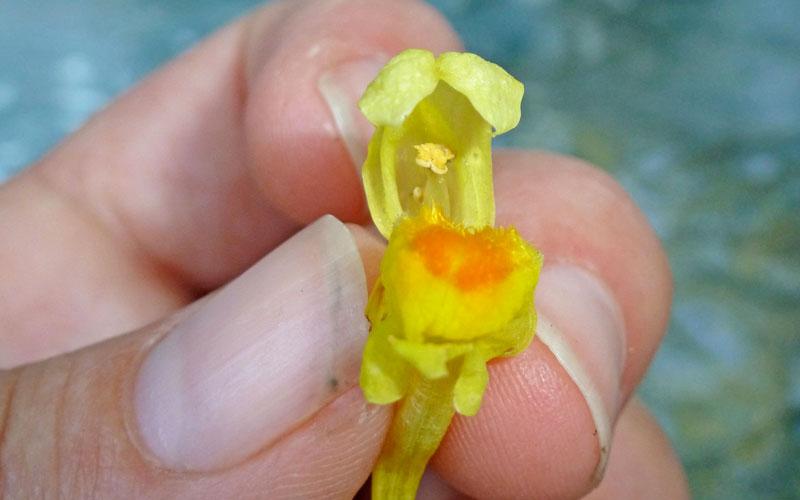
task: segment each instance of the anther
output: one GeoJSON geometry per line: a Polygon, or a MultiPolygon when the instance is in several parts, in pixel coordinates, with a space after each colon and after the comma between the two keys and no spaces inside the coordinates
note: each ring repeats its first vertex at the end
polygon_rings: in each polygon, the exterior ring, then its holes
{"type": "Polygon", "coordinates": [[[432,143],[425,143],[413,146],[417,152],[415,163],[424,168],[428,168],[438,175],[442,175],[448,172],[448,162],[455,158],[454,153],[445,146],[440,144],[432,143]]]}

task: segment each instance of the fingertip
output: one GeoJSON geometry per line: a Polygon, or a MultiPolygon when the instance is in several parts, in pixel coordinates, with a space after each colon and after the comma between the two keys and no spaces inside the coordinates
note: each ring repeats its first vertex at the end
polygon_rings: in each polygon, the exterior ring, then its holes
{"type": "Polygon", "coordinates": [[[442,478],[459,490],[475,498],[576,498],[590,490],[599,453],[594,424],[580,392],[542,342],[534,341],[530,348],[514,358],[500,360],[490,365],[490,380],[481,409],[475,417],[456,417],[432,463],[442,478]]]}
{"type": "Polygon", "coordinates": [[[496,182],[498,225],[512,224],[545,255],[545,264],[535,298],[539,317],[537,336],[530,348],[515,358],[494,363],[481,411],[473,418],[457,418],[433,462],[443,477],[461,491],[477,497],[550,498],[572,498],[588,493],[602,476],[614,421],[622,404],[640,379],[664,331],[669,308],[671,281],[666,258],[656,235],[630,197],[609,175],[578,160],[550,154],[512,151],[496,154],[496,182]]]}
{"type": "Polygon", "coordinates": [[[326,213],[330,213],[345,221],[366,222],[367,214],[359,172],[371,129],[355,106],[364,88],[389,57],[408,47],[422,47],[438,52],[459,47],[457,38],[445,20],[432,8],[420,2],[354,0],[345,2],[328,0],[309,2],[293,11],[282,20],[276,33],[254,30],[255,36],[272,38],[272,43],[263,40],[247,43],[253,58],[263,61],[257,71],[247,69],[246,140],[250,166],[258,183],[276,207],[298,223],[307,223],[326,213]]]}
{"type": "Polygon", "coordinates": [[[568,262],[583,266],[598,276],[612,292],[622,311],[626,332],[626,361],[621,384],[624,395],[629,394],[642,377],[665,332],[668,321],[672,294],[672,278],[667,256],[657,235],[644,214],[631,197],[615,179],[602,170],[576,158],[541,152],[504,150],[497,153],[495,162],[497,166],[496,181],[498,222],[502,224],[512,223],[544,253],[546,266],[555,262],[568,262]]]}

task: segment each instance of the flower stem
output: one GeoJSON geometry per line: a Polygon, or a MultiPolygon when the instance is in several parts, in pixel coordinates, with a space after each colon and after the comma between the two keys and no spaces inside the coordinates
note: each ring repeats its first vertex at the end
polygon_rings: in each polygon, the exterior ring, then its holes
{"type": "Polygon", "coordinates": [[[454,414],[452,395],[455,379],[452,375],[433,381],[417,375],[410,383],[408,392],[396,409],[394,418],[377,464],[372,475],[372,500],[413,500],[428,461],[436,450],[444,435],[454,414]]]}

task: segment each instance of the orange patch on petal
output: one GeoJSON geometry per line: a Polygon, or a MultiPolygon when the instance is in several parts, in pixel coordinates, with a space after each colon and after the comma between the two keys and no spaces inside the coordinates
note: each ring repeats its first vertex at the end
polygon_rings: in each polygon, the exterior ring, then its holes
{"type": "Polygon", "coordinates": [[[504,240],[505,234],[497,234],[490,229],[474,232],[464,232],[434,224],[421,230],[413,238],[411,245],[414,251],[421,256],[427,270],[433,275],[451,282],[463,291],[472,291],[478,288],[499,283],[507,277],[515,267],[511,250],[504,240]]]}

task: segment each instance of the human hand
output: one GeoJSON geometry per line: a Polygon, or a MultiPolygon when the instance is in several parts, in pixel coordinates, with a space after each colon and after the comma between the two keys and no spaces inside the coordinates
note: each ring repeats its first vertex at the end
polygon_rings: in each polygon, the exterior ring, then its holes
{"type": "MultiPolygon", "coordinates": [[[[363,310],[383,244],[362,226],[368,222],[360,181],[352,157],[363,153],[369,130],[358,117],[354,101],[387,57],[409,46],[422,47],[438,52],[460,48],[454,33],[434,11],[418,2],[352,0],[275,3],[224,29],[126,94],[53,152],[0,189],[0,342],[0,419],[0,491],[10,496],[347,498],[365,481],[378,453],[392,410],[365,404],[356,384],[366,330],[363,310]],[[311,223],[327,212],[353,224],[346,226],[329,217],[311,223]]],[[[476,417],[456,419],[420,489],[420,497],[445,498],[466,495],[495,498],[577,497],[589,491],[600,454],[596,431],[605,415],[617,424],[607,476],[593,495],[598,498],[685,497],[681,469],[656,424],[636,400],[628,402],[664,332],[671,290],[667,262],[651,229],[625,193],[605,174],[576,160],[542,153],[505,151],[495,156],[498,224],[513,224],[545,254],[546,264],[536,296],[539,311],[553,327],[522,355],[493,363],[484,405],[476,417]],[[558,350],[557,341],[564,338],[571,348],[558,350]]]]}

